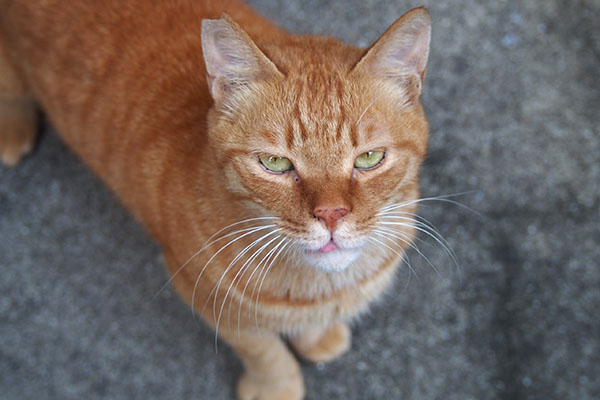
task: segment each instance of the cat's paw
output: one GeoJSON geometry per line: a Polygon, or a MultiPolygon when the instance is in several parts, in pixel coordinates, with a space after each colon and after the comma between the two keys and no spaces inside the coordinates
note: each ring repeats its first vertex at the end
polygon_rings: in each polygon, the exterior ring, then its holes
{"type": "Polygon", "coordinates": [[[0,102],[0,162],[10,167],[16,166],[23,157],[33,149],[37,129],[36,112],[33,105],[9,102],[0,102]]]}
{"type": "Polygon", "coordinates": [[[239,381],[237,391],[238,400],[300,400],[304,398],[305,390],[303,379],[300,373],[294,375],[290,377],[265,380],[254,377],[250,373],[245,373],[239,381]]]}
{"type": "Polygon", "coordinates": [[[337,358],[350,349],[351,343],[351,331],[348,325],[344,323],[337,323],[320,335],[316,337],[300,337],[291,341],[291,343],[300,356],[309,361],[317,363],[323,363],[331,361],[337,358]]]}

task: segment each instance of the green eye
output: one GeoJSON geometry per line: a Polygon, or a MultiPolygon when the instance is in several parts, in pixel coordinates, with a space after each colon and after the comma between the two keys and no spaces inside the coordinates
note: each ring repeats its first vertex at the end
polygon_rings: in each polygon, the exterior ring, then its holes
{"type": "Polygon", "coordinates": [[[282,157],[271,156],[267,155],[268,156],[260,156],[259,159],[262,165],[268,170],[272,172],[283,172],[288,171],[293,169],[293,165],[289,159],[282,157]]]}
{"type": "Polygon", "coordinates": [[[376,166],[383,160],[385,153],[382,151],[371,151],[364,153],[357,157],[354,164],[354,167],[360,169],[368,169],[372,168],[376,166]]]}

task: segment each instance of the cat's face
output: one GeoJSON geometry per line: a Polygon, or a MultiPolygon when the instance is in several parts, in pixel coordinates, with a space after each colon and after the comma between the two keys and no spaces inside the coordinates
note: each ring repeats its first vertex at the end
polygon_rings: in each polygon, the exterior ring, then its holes
{"type": "MultiPolygon", "coordinates": [[[[258,79],[251,79],[242,85],[226,86],[216,75],[212,90],[217,104],[211,115],[211,142],[223,166],[224,180],[232,194],[243,198],[263,215],[277,217],[275,229],[292,242],[309,264],[326,271],[342,271],[359,256],[367,244],[383,207],[393,202],[413,200],[417,194],[418,167],[423,157],[427,140],[427,123],[418,99],[422,76],[415,86],[414,75],[407,74],[400,83],[377,76],[374,63],[387,54],[377,44],[360,60],[361,52],[329,40],[313,41],[310,47],[290,53],[271,51],[270,56],[277,65],[259,64],[259,72],[273,68],[258,79]],[[311,57],[309,52],[320,52],[328,57],[311,57]],[[293,63],[295,57],[303,58],[305,62],[293,63]]],[[[259,63],[271,62],[261,52],[259,63]]]]}

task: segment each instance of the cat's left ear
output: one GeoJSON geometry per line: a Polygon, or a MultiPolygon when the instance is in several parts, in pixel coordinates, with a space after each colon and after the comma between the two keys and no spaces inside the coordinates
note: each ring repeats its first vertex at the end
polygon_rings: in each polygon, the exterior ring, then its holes
{"type": "Polygon", "coordinates": [[[263,53],[244,30],[226,13],[218,20],[202,20],[202,31],[201,36],[204,60],[206,65],[208,85],[215,103],[222,105],[235,96],[236,90],[253,82],[281,75],[274,63],[263,53]]]}
{"type": "Polygon", "coordinates": [[[354,68],[352,73],[360,74],[388,80],[402,88],[409,101],[417,100],[420,95],[425,77],[431,34],[431,16],[425,8],[419,7],[409,11],[388,28],[386,32],[371,46],[363,57],[354,68]]]}

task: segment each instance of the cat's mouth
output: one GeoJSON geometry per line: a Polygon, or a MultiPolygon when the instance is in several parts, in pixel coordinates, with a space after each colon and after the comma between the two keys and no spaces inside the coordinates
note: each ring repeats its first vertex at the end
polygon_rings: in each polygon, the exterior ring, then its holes
{"type": "Polygon", "coordinates": [[[327,244],[315,251],[314,252],[322,253],[326,253],[334,251],[338,249],[338,246],[333,239],[330,239],[330,240],[327,244]]]}
{"type": "Polygon", "coordinates": [[[332,238],[330,238],[330,239],[326,244],[319,248],[315,249],[311,248],[308,248],[304,251],[308,254],[317,254],[315,255],[339,251],[343,251],[344,249],[340,247],[336,241],[332,238]]]}
{"type": "Polygon", "coordinates": [[[356,248],[341,248],[332,238],[324,245],[317,249],[306,249],[304,253],[305,258],[309,263],[318,268],[328,272],[341,271],[347,268],[349,264],[357,258],[360,253],[360,249],[356,248]]]}

